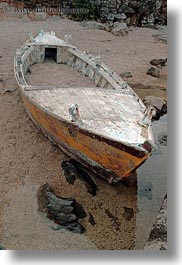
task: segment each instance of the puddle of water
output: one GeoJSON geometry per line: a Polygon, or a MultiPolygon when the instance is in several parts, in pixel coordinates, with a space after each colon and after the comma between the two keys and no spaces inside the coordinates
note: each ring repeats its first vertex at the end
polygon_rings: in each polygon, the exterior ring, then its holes
{"type": "Polygon", "coordinates": [[[167,145],[165,145],[166,138],[167,132],[167,114],[158,121],[152,122],[153,131],[156,144],[156,147],[153,154],[137,171],[138,188],[137,197],[137,205],[138,211],[136,219],[136,237],[135,248],[139,249],[143,248],[148,237],[153,224],[155,222],[157,214],[160,209],[162,202],[167,191],[167,145]],[[163,138],[163,142],[160,141],[162,135],[166,135],[163,138]]]}

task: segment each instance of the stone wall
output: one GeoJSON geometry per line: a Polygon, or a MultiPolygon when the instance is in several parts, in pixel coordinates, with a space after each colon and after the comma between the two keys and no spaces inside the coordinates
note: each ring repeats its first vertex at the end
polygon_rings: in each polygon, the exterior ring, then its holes
{"type": "Polygon", "coordinates": [[[23,5],[26,8],[48,7],[55,8],[61,8],[65,10],[68,10],[67,14],[71,17],[79,20],[88,19],[99,19],[103,22],[109,22],[124,21],[128,25],[144,26],[157,25],[167,25],[167,0],[18,0],[0,0],[0,2],[7,2],[12,5],[21,6],[23,5]],[[71,9],[76,8],[82,8],[82,7],[88,10],[86,13],[81,11],[78,13],[71,12],[71,9]]]}
{"type": "Polygon", "coordinates": [[[167,24],[167,0],[142,0],[138,1],[130,0],[112,0],[108,1],[104,1],[105,3],[105,7],[103,2],[103,5],[101,8],[101,16],[102,20],[106,19],[111,21],[120,19],[125,17],[126,16],[125,20],[126,24],[131,25],[135,25],[140,26],[148,24],[163,24],[161,25],[167,24]]]}

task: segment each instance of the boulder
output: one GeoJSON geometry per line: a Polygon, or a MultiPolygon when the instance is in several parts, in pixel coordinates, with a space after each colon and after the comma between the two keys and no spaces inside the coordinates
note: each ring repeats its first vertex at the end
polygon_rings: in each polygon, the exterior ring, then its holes
{"type": "Polygon", "coordinates": [[[159,97],[152,96],[148,96],[143,100],[145,101],[143,101],[146,107],[150,106],[151,105],[155,107],[156,111],[155,115],[153,116],[153,120],[157,120],[162,116],[167,113],[167,100],[159,97]]]}
{"type": "Polygon", "coordinates": [[[76,161],[72,159],[68,160],[70,161],[63,161],[61,164],[65,177],[67,181],[72,186],[77,178],[81,181],[83,182],[87,189],[88,193],[92,194],[94,197],[96,194],[97,188],[96,184],[93,180],[91,176],[91,172],[86,168],[76,161]]]}
{"type": "Polygon", "coordinates": [[[159,78],[160,77],[160,73],[159,69],[156,68],[156,67],[153,67],[149,68],[146,74],[149,75],[150,75],[154,77],[159,78]]]}
{"type": "Polygon", "coordinates": [[[134,14],[135,12],[136,11],[132,8],[126,5],[121,5],[118,11],[118,12],[128,14],[134,14]]]}
{"type": "Polygon", "coordinates": [[[123,78],[132,78],[133,77],[131,72],[124,72],[119,75],[123,78]]]}
{"type": "Polygon", "coordinates": [[[123,20],[127,18],[125,14],[123,13],[117,13],[119,14],[115,14],[114,17],[116,20],[123,20]]]}
{"type": "Polygon", "coordinates": [[[71,198],[65,198],[56,196],[51,188],[47,183],[39,188],[37,195],[39,210],[40,211],[47,214],[47,217],[52,220],[57,224],[58,224],[58,229],[59,229],[63,228],[76,233],[83,233],[85,229],[82,225],[78,223],[78,219],[81,218],[85,218],[86,214],[82,206],[78,203],[77,203],[75,199],[71,198]]]}
{"type": "Polygon", "coordinates": [[[122,22],[121,23],[117,23],[117,25],[115,22],[115,24],[111,32],[112,32],[113,35],[118,36],[122,36],[128,33],[128,25],[127,27],[126,23],[122,22]]]}
{"type": "Polygon", "coordinates": [[[130,8],[138,9],[136,8],[140,7],[140,2],[138,1],[133,1],[135,0],[132,1],[131,0],[129,4],[130,8]]]}
{"type": "Polygon", "coordinates": [[[96,223],[92,214],[89,212],[89,221],[88,219],[89,223],[93,226],[97,224],[96,223]]]}
{"type": "Polygon", "coordinates": [[[124,210],[123,216],[125,219],[125,220],[129,221],[134,217],[134,213],[133,208],[129,208],[124,206],[123,208],[124,210]]]}
{"type": "Polygon", "coordinates": [[[158,10],[160,9],[162,5],[162,1],[158,0],[157,0],[155,4],[155,9],[158,10]]]}
{"type": "Polygon", "coordinates": [[[28,15],[29,18],[36,21],[45,21],[49,16],[47,13],[43,12],[30,12],[28,15]]]}
{"type": "Polygon", "coordinates": [[[167,133],[161,133],[158,137],[159,144],[162,146],[167,146],[167,133]]]}
{"type": "Polygon", "coordinates": [[[94,29],[105,30],[106,28],[106,26],[104,24],[96,22],[97,21],[83,21],[79,23],[81,24],[80,25],[83,27],[90,29],[94,29]]]}
{"type": "Polygon", "coordinates": [[[167,58],[164,59],[154,59],[150,61],[150,63],[151,65],[159,67],[159,65],[161,69],[162,67],[166,66],[167,62],[167,58]]]}
{"type": "MultiPolygon", "coordinates": [[[[127,17],[129,18],[126,18],[125,23],[128,25],[126,26],[130,26],[131,22],[131,18],[127,17]]],[[[129,28],[129,30],[130,30],[130,29],[129,28]]]]}
{"type": "Polygon", "coordinates": [[[107,20],[110,21],[114,21],[115,15],[116,14],[109,13],[107,16],[107,20]]]}

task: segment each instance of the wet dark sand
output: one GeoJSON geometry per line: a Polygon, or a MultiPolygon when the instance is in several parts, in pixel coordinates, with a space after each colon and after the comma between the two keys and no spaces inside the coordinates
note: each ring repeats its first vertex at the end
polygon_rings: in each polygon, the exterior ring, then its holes
{"type": "MultiPolygon", "coordinates": [[[[59,38],[70,32],[73,38],[73,43],[80,49],[96,53],[100,51],[104,61],[118,73],[131,70],[133,74],[132,83],[158,84],[166,85],[166,79],[157,80],[145,74],[149,66],[149,61],[155,57],[166,57],[166,45],[154,42],[152,35],[156,31],[149,29],[138,29],[129,33],[128,37],[115,37],[107,32],[96,30],[87,30],[82,28],[76,22],[51,18],[43,22],[31,22],[25,17],[20,18],[14,17],[9,18],[5,17],[0,21],[1,44],[0,49],[0,69],[1,73],[0,92],[0,150],[1,154],[0,175],[0,244],[8,249],[104,249],[131,249],[144,247],[146,241],[166,190],[165,157],[165,147],[162,148],[138,170],[138,186],[128,187],[121,184],[116,187],[111,187],[99,178],[95,179],[99,189],[95,197],[87,193],[84,184],[78,180],[71,187],[66,181],[61,166],[61,161],[68,159],[64,154],[39,132],[29,119],[22,104],[13,72],[13,57],[17,48],[25,41],[27,32],[31,30],[35,35],[40,29],[49,30],[55,30],[59,38]],[[88,215],[82,222],[86,229],[85,235],[77,235],[67,232],[53,231],[50,224],[46,218],[38,213],[36,194],[37,189],[47,181],[54,190],[58,196],[73,197],[85,208],[88,215]],[[96,225],[89,224],[89,213],[93,215],[96,225]],[[126,213],[128,207],[130,214],[126,213]]],[[[165,130],[166,123],[161,120],[155,123],[161,126],[161,130],[165,130]]],[[[160,90],[164,97],[166,97],[166,91],[160,90]]],[[[165,77],[167,69],[162,69],[165,77]]],[[[147,91],[140,91],[140,96],[147,91]]]]}

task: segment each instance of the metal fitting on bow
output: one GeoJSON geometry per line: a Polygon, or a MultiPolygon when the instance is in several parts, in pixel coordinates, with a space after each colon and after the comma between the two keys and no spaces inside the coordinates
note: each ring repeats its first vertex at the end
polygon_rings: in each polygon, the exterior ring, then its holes
{"type": "Polygon", "coordinates": [[[151,122],[151,120],[154,114],[155,113],[153,112],[157,110],[153,107],[155,106],[150,105],[146,110],[143,117],[140,121],[139,124],[140,124],[144,126],[149,126],[151,122]]]}
{"type": "Polygon", "coordinates": [[[69,109],[69,113],[71,116],[72,117],[71,121],[77,123],[79,126],[83,124],[83,123],[80,116],[78,106],[78,104],[72,104],[69,109]]]}
{"type": "Polygon", "coordinates": [[[33,42],[34,38],[32,32],[28,32],[28,35],[30,42],[33,42]]]}
{"type": "Polygon", "coordinates": [[[67,44],[69,44],[69,40],[73,39],[72,38],[72,36],[70,35],[65,35],[64,38],[65,44],[69,45],[67,44]]]}

